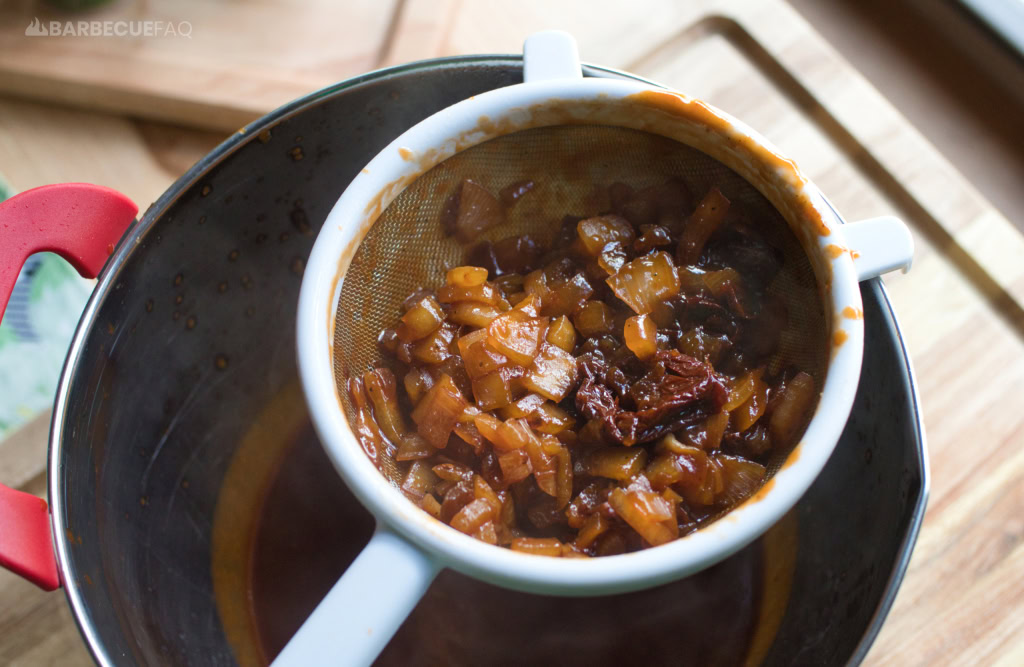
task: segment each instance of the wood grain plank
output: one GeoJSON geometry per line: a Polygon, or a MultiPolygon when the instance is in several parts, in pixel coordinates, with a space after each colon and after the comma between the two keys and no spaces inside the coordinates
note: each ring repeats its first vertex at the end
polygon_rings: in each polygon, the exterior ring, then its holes
{"type": "MultiPolygon", "coordinates": [[[[0,569],[0,644],[0,664],[21,666],[64,665],[72,666],[93,664],[72,617],[65,597],[62,592],[45,593],[33,585],[6,570],[0,569]]],[[[38,475],[34,481],[21,487],[27,492],[45,497],[46,475],[38,475]]]]}
{"type": "MultiPolygon", "coordinates": [[[[148,143],[142,130],[130,120],[99,113],[90,113],[28,102],[0,98],[0,168],[13,188],[19,191],[47,183],[84,181],[112,187],[126,194],[144,211],[180,174],[181,157],[169,167],[164,152],[168,147],[148,143]]],[[[205,134],[192,135],[190,151],[193,162],[214,143],[205,134]]],[[[176,145],[189,141],[183,138],[176,145]]]]}
{"type": "Polygon", "coordinates": [[[789,6],[781,2],[745,2],[721,4],[720,10],[741,25],[813,98],[822,113],[826,113],[865,150],[864,166],[887,175],[883,186],[897,196],[909,196],[929,217],[919,216],[919,231],[940,242],[950,242],[969,256],[973,263],[965,263],[960,270],[971,275],[992,299],[1009,298],[1024,309],[1024,261],[1024,236],[1002,216],[992,210],[965,178],[900,115],[898,111],[852,68],[789,6]]]}
{"type": "Polygon", "coordinates": [[[12,488],[19,489],[28,484],[46,472],[47,445],[51,410],[47,410],[34,418],[8,437],[0,441],[0,482],[12,488]]]}
{"type": "Polygon", "coordinates": [[[244,3],[181,0],[171,3],[123,0],[77,15],[60,14],[44,5],[0,5],[0,89],[17,95],[230,132],[280,105],[323,86],[376,67],[395,5],[395,0],[255,0],[244,3]],[[170,36],[153,23],[153,35],[28,37],[23,32],[35,16],[43,22],[73,20],[134,22],[123,28],[137,33],[145,27],[139,21],[162,21],[162,25],[191,26],[190,36],[170,36]]]}

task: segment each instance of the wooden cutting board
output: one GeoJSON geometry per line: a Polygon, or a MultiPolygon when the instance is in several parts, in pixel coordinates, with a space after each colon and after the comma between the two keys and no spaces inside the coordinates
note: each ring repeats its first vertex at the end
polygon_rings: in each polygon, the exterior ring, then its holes
{"type": "Polygon", "coordinates": [[[26,97],[71,103],[87,108],[127,112],[143,117],[229,131],[288,101],[329,83],[375,68],[388,42],[389,26],[400,0],[259,0],[247,2],[112,0],[91,11],[68,13],[55,10],[51,4],[35,0],[16,0],[0,4],[0,89],[26,97]],[[36,21],[50,35],[26,35],[36,21]],[[100,23],[94,33],[92,22],[100,23]]]}
{"type": "MultiPolygon", "coordinates": [[[[176,42],[109,43],[100,38],[37,38],[25,54],[23,28],[0,20],[0,90],[223,129],[230,128],[312,88],[378,65],[457,53],[518,51],[523,37],[536,28],[561,27],[577,35],[584,60],[633,71],[713,103],[752,124],[800,164],[849,220],[896,213],[912,226],[919,249],[911,273],[886,277],[918,375],[932,467],[931,502],[910,568],[889,619],[867,660],[868,664],[1024,664],[1024,518],[1024,414],[1020,392],[1024,387],[1024,239],[931,146],[788,6],[775,0],[679,3],[668,0],[632,0],[628,13],[612,0],[554,3],[538,0],[403,0],[396,5],[366,1],[338,8],[324,0],[302,5],[314,8],[297,13],[295,0],[232,5],[189,0],[159,8],[193,24],[193,54],[176,42]],[[284,26],[296,32],[291,41],[279,39],[284,26]]],[[[123,190],[144,207],[213,142],[212,135],[0,98],[0,169],[17,189],[57,180],[94,180],[123,190]]],[[[87,659],[60,594],[44,594],[0,572],[0,663],[67,664],[87,659]]],[[[0,479],[42,495],[46,425],[41,422],[0,444],[0,479]]],[[[149,4],[120,2],[102,11],[157,12],[149,4]]],[[[23,19],[36,10],[30,6],[17,9],[23,19]]]]}

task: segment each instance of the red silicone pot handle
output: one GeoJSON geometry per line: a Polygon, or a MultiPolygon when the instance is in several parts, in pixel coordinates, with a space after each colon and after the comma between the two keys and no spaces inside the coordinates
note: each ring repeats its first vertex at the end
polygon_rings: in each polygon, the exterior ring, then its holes
{"type": "MultiPolygon", "coordinates": [[[[138,209],[127,197],[109,188],[88,184],[76,183],[44,186],[27,191],[0,203],[0,319],[3,314],[22,265],[32,253],[47,251],[58,254],[72,264],[81,275],[89,278],[96,277],[121,237],[134,219],[138,209]]],[[[60,584],[46,503],[44,499],[0,485],[0,565],[24,577],[46,590],[55,590],[60,584]]]]}

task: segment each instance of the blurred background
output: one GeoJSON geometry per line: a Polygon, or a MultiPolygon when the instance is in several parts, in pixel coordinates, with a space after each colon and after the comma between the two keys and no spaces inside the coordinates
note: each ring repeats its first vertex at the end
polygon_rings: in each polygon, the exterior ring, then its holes
{"type": "MultiPolygon", "coordinates": [[[[223,136],[279,105],[315,89],[365,71],[419,59],[455,54],[516,52],[529,31],[557,24],[578,36],[583,60],[634,71],[638,63],[678,34],[695,8],[715,4],[701,1],[647,0],[627,4],[614,0],[551,3],[538,0],[252,0],[3,0],[0,4],[0,93],[5,101],[32,100],[51,108],[68,107],[107,111],[145,121],[135,124],[147,148],[174,177],[223,136]],[[41,22],[122,21],[124,35],[82,35],[74,30],[58,38],[26,39],[26,29],[37,17],[41,22]],[[181,132],[182,127],[208,132],[181,132]]],[[[1024,134],[1020,130],[1024,99],[1021,35],[1024,31],[1024,2],[1015,0],[791,0],[792,7],[891,102],[1012,221],[1024,226],[1024,134]]],[[[153,200],[160,189],[127,193],[142,201],[153,200]]]]}
{"type": "MultiPolygon", "coordinates": [[[[1024,0],[466,0],[0,0],[0,197],[47,183],[82,180],[116,187],[145,209],[187,169],[227,137],[281,104],[360,73],[415,60],[469,53],[517,53],[527,33],[557,27],[574,33],[584,61],[640,74],[711,102],[751,124],[795,158],[850,220],[895,212],[911,224],[919,244],[914,273],[887,278],[920,381],[934,474],[931,506],[907,581],[869,663],[926,664],[953,662],[964,651],[986,664],[1024,665],[1024,619],[1015,602],[1024,596],[1024,524],[1019,517],[1024,481],[1024,426],[1019,395],[1024,377],[1024,114],[1024,0]],[[980,468],[980,461],[991,462],[998,476],[980,468]]],[[[0,482],[45,496],[47,414],[66,347],[91,286],[57,259],[38,255],[27,268],[0,330],[0,482]]],[[[76,664],[89,662],[61,594],[46,595],[0,571],[0,664],[76,664]]]]}

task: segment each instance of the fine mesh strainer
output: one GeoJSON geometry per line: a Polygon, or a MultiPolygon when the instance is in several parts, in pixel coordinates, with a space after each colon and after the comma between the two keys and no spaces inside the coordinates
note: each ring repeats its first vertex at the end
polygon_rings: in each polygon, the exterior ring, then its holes
{"type": "MultiPolygon", "coordinates": [[[[453,155],[417,178],[389,204],[363,238],[345,274],[335,312],[332,361],[338,395],[350,419],[355,416],[346,387],[347,380],[388,362],[380,354],[376,339],[381,330],[393,324],[403,299],[420,287],[441,287],[447,269],[463,264],[467,248],[438,225],[447,196],[465,179],[471,179],[493,193],[512,183],[534,180],[537,184],[530,194],[507,212],[506,222],[485,232],[481,238],[496,241],[515,234],[529,234],[549,247],[565,214],[587,217],[609,209],[605,185],[620,182],[639,189],[679,178],[698,196],[717,186],[749,222],[753,222],[773,246],[783,251],[782,269],[767,289],[784,300],[789,316],[771,372],[789,363],[812,374],[818,387],[823,384],[828,351],[822,306],[813,269],[798,241],[774,207],[756,189],[724,165],[700,151],[663,136],[628,128],[593,125],[559,125],[523,130],[491,139],[453,155]]],[[[400,472],[386,450],[377,453],[382,472],[400,486],[400,472]]],[[[790,452],[782,451],[769,464],[770,475],[790,452]]]]}
{"type": "Polygon", "coordinates": [[[298,334],[299,367],[313,419],[325,448],[349,487],[379,521],[374,538],[274,662],[281,664],[370,663],[383,647],[442,567],[450,567],[499,585],[545,594],[596,595],[649,587],[702,569],[738,550],[764,531],[797,501],[823,467],[842,430],[852,405],[862,357],[863,329],[858,281],[909,264],[913,246],[907,229],[891,217],[842,226],[818,190],[754,131],[699,101],[637,82],[582,78],[574,43],[569,35],[548,32],[531,36],[524,49],[524,84],[485,93],[443,110],[407,131],[375,157],[346,190],[325,222],[306,268],[299,305],[298,334]],[[622,555],[582,560],[531,556],[484,544],[438,522],[405,498],[394,486],[396,467],[385,461],[383,476],[364,454],[349,427],[350,406],[343,381],[381,362],[376,343],[378,331],[392,323],[401,301],[418,287],[436,285],[446,269],[462,263],[464,247],[443,235],[438,223],[444,202],[453,185],[468,176],[493,192],[525,177],[541,185],[512,210],[508,223],[490,232],[496,238],[527,232],[546,240],[552,237],[563,214],[588,215],[607,208],[594,196],[598,186],[620,181],[639,187],[681,177],[699,197],[712,184],[737,203],[786,256],[785,268],[769,289],[785,300],[791,317],[779,356],[812,372],[824,390],[801,443],[771,466],[773,483],[721,521],[666,545],[622,555]]]}

